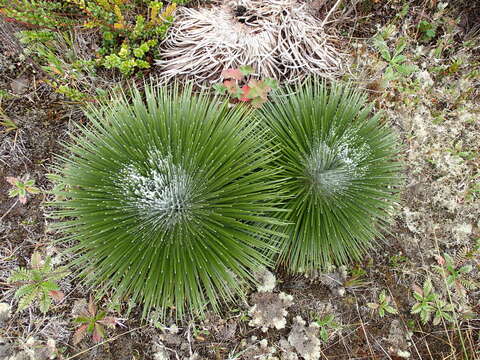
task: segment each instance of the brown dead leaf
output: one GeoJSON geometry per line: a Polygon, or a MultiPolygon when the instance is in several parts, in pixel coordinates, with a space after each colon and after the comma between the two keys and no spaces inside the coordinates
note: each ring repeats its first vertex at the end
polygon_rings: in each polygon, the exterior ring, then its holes
{"type": "Polygon", "coordinates": [[[76,330],[73,336],[73,344],[76,345],[85,337],[88,324],[83,324],[76,330]]]}
{"type": "Polygon", "coordinates": [[[242,80],[243,76],[242,72],[238,69],[228,69],[223,71],[222,70],[221,76],[225,78],[226,79],[234,79],[239,81],[242,80]]]}
{"type": "Polygon", "coordinates": [[[64,293],[62,291],[52,290],[49,293],[52,298],[57,302],[61,302],[64,298],[64,293]]]}
{"type": "Polygon", "coordinates": [[[418,286],[419,285],[413,284],[412,286],[412,290],[417,293],[421,296],[423,296],[423,289],[418,286]]]}

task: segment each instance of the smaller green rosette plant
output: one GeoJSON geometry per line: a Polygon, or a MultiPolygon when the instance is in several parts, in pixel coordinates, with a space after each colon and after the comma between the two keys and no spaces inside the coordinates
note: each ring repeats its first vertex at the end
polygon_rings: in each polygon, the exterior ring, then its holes
{"type": "Polygon", "coordinates": [[[259,118],[270,131],[271,145],[279,148],[280,154],[271,166],[276,169],[281,169],[281,175],[286,181],[282,188],[289,197],[282,206],[287,212],[281,213],[282,219],[290,224],[286,230],[288,237],[280,239],[280,252],[278,263],[284,265],[292,272],[306,272],[318,269],[323,269],[332,264],[343,264],[352,260],[358,260],[366,250],[372,248],[375,239],[380,238],[388,223],[396,203],[398,188],[401,180],[398,141],[391,128],[382,122],[379,114],[372,115],[372,107],[366,103],[366,97],[352,87],[335,84],[328,86],[320,79],[311,79],[304,84],[293,88],[285,88],[274,95],[271,102],[266,103],[257,112],[259,118]]]}

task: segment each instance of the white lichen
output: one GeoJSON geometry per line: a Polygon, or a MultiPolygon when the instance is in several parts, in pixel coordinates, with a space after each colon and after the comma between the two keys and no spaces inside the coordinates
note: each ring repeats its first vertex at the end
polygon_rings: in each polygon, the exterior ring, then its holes
{"type": "Polygon", "coordinates": [[[399,350],[398,349],[397,354],[398,356],[402,358],[407,359],[411,357],[411,353],[409,351],[399,350]]]}
{"type": "Polygon", "coordinates": [[[303,359],[308,360],[316,360],[320,359],[320,347],[321,343],[318,337],[319,327],[317,323],[312,323],[308,326],[306,326],[306,322],[300,316],[294,317],[292,328],[288,337],[288,341],[292,347],[294,347],[297,352],[303,359]]]}
{"type": "Polygon", "coordinates": [[[268,339],[263,339],[259,341],[255,335],[246,340],[242,340],[241,347],[245,348],[242,352],[242,359],[247,360],[280,360],[274,355],[277,351],[275,346],[268,346],[268,339]]]}
{"type": "Polygon", "coordinates": [[[7,303],[0,303],[0,324],[3,322],[7,321],[10,318],[11,314],[11,305],[7,303]]]}
{"type": "Polygon", "coordinates": [[[273,291],[276,285],[276,279],[274,274],[269,271],[265,268],[264,268],[256,274],[256,280],[258,281],[257,290],[259,292],[269,292],[273,291]]]}
{"type": "Polygon", "coordinates": [[[48,360],[57,358],[58,351],[55,340],[49,338],[46,343],[36,339],[33,337],[29,337],[25,342],[21,344],[21,351],[12,356],[5,359],[12,360],[48,360]]]}
{"type": "Polygon", "coordinates": [[[293,304],[293,297],[282,292],[278,294],[270,292],[266,292],[262,293],[257,293],[252,296],[253,303],[254,303],[253,307],[249,310],[249,314],[253,319],[249,322],[249,326],[260,327],[263,332],[267,332],[269,328],[281,329],[285,328],[286,322],[286,317],[288,313],[286,309],[293,304]]]}
{"type": "Polygon", "coordinates": [[[191,210],[193,203],[192,199],[193,195],[192,190],[193,179],[181,166],[174,163],[171,156],[159,156],[156,152],[150,151],[149,156],[143,164],[128,164],[121,172],[117,182],[122,189],[125,196],[124,202],[126,207],[135,209],[140,217],[157,228],[162,229],[169,229],[179,223],[189,220],[191,217],[191,210]]]}
{"type": "Polygon", "coordinates": [[[458,243],[461,243],[467,241],[472,232],[473,228],[471,224],[463,223],[455,225],[452,229],[452,232],[454,236],[458,243]]]}

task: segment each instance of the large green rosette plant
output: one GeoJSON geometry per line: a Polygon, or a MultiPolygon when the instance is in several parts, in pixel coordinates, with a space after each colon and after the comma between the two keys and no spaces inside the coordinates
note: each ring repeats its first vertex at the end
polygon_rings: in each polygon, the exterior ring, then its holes
{"type": "Polygon", "coordinates": [[[110,293],[117,298],[143,304],[143,318],[155,308],[163,316],[172,308],[179,318],[187,314],[202,315],[208,303],[216,311],[222,302],[244,295],[245,285],[255,282],[253,273],[261,267],[271,265],[267,253],[274,250],[270,236],[279,234],[271,229],[279,224],[276,215],[279,190],[278,173],[270,164],[276,155],[273,149],[264,145],[265,131],[248,115],[246,106],[229,108],[228,103],[213,99],[202,93],[195,96],[190,86],[180,91],[177,87],[171,90],[147,86],[143,95],[136,89],[131,95],[114,97],[109,105],[88,109],[89,124],[81,127],[68,143],[56,166],[59,180],[64,189],[58,193],[64,200],[57,201],[55,215],[62,220],[57,224],[66,236],[60,241],[73,243],[74,264],[86,283],[96,287],[99,295],[110,293]]]}

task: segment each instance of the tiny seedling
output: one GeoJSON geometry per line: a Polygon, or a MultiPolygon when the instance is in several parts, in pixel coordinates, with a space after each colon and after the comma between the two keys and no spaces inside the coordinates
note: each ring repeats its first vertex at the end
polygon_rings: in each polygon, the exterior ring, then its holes
{"type": "Polygon", "coordinates": [[[3,126],[5,129],[1,131],[5,133],[6,133],[17,130],[18,128],[17,124],[12,120],[8,117],[4,116],[0,113],[0,119],[2,119],[2,121],[0,121],[0,126],[3,126]]]}
{"type": "Polygon", "coordinates": [[[20,179],[13,177],[6,177],[6,181],[14,187],[8,193],[10,197],[17,197],[22,204],[26,204],[27,200],[28,194],[36,194],[40,192],[38,188],[34,186],[35,184],[35,180],[26,178],[25,180],[20,179]]]}
{"type": "Polygon", "coordinates": [[[436,35],[437,24],[429,22],[425,20],[421,20],[418,25],[418,30],[420,34],[420,41],[423,42],[427,43],[431,41],[436,35]]]}
{"type": "Polygon", "coordinates": [[[402,19],[408,14],[410,8],[410,4],[406,3],[405,3],[402,8],[398,13],[395,18],[402,19]]]}
{"type": "Polygon", "coordinates": [[[458,262],[462,263],[468,261],[472,261],[478,266],[480,266],[480,238],[477,238],[473,247],[468,245],[463,247],[459,252],[456,257],[458,262]]]}
{"type": "Polygon", "coordinates": [[[398,80],[403,77],[407,77],[411,75],[418,70],[417,66],[413,65],[409,65],[405,63],[407,59],[402,53],[405,49],[407,44],[404,40],[400,40],[395,49],[393,53],[391,53],[388,46],[382,36],[374,36],[373,42],[375,47],[379,52],[383,59],[387,62],[387,66],[385,70],[384,76],[385,80],[398,80]]]}
{"type": "Polygon", "coordinates": [[[477,173],[474,177],[473,181],[474,180],[468,188],[466,192],[465,200],[468,202],[475,200],[479,198],[480,198],[480,173],[477,173]]]}
{"type": "Polygon", "coordinates": [[[378,298],[378,303],[368,303],[367,306],[373,310],[378,310],[378,314],[382,319],[387,313],[392,314],[396,314],[398,313],[397,309],[396,309],[390,305],[390,296],[387,296],[385,290],[382,290],[379,295],[378,298]]]}
{"type": "Polygon", "coordinates": [[[406,256],[402,255],[394,255],[390,257],[390,259],[389,266],[395,269],[395,268],[399,268],[406,264],[408,260],[408,259],[406,256]]]}
{"type": "Polygon", "coordinates": [[[445,252],[443,256],[437,256],[437,263],[440,265],[434,265],[433,267],[435,271],[445,278],[448,287],[454,286],[458,293],[465,297],[465,289],[473,290],[477,288],[477,284],[472,280],[467,277],[469,273],[473,270],[473,265],[468,264],[461,266],[457,266],[453,258],[445,252]]]}
{"type": "Polygon", "coordinates": [[[238,319],[238,321],[242,322],[246,322],[250,321],[250,318],[247,311],[239,309],[234,309],[230,312],[238,314],[234,316],[234,317],[238,319]]]}
{"type": "Polygon", "coordinates": [[[267,78],[263,80],[259,80],[251,78],[255,70],[250,66],[243,66],[236,69],[228,69],[223,71],[221,75],[224,79],[223,84],[215,84],[214,88],[218,93],[223,94],[227,93],[234,99],[239,102],[248,102],[254,107],[259,107],[268,100],[268,95],[270,91],[278,87],[277,81],[271,78],[267,78]]]}
{"type": "Polygon", "coordinates": [[[344,283],[343,286],[348,289],[352,289],[364,287],[368,286],[371,282],[366,281],[364,277],[365,277],[367,273],[366,270],[357,265],[351,271],[351,273],[344,283]]]}
{"type": "Polygon", "coordinates": [[[22,284],[15,293],[15,298],[19,299],[17,312],[24,310],[37,299],[39,303],[39,308],[42,313],[46,313],[49,309],[53,299],[58,302],[63,301],[64,295],[56,282],[66,276],[68,273],[63,267],[53,271],[50,257],[47,257],[44,262],[38,252],[34,252],[31,258],[31,269],[21,268],[13,272],[7,280],[10,283],[17,283],[22,284]]]}
{"type": "Polygon", "coordinates": [[[119,324],[119,319],[107,315],[106,311],[97,311],[97,308],[91,296],[88,305],[73,322],[80,324],[73,337],[73,344],[76,345],[88,334],[92,334],[92,340],[96,343],[100,342],[105,336],[105,326],[112,328],[119,324]]]}
{"type": "Polygon", "coordinates": [[[423,283],[423,289],[416,285],[411,286],[414,291],[413,295],[417,302],[412,306],[411,313],[420,315],[420,318],[423,324],[429,322],[433,314],[433,325],[438,325],[443,319],[449,322],[453,322],[453,318],[451,314],[454,310],[454,306],[452,303],[448,303],[439,297],[440,296],[433,291],[433,286],[430,278],[423,283]]]}
{"type": "Polygon", "coordinates": [[[194,324],[192,333],[194,338],[199,341],[205,341],[206,339],[210,334],[209,330],[208,329],[200,328],[195,325],[194,324]]]}
{"type": "MultiPolygon", "coordinates": [[[[0,126],[4,127],[5,129],[0,132],[6,133],[17,130],[18,129],[18,125],[10,118],[6,115],[4,113],[0,107],[0,126]]],[[[0,104],[3,97],[0,92],[0,104]]]]}
{"type": "Polygon", "coordinates": [[[318,326],[319,326],[319,333],[320,337],[323,342],[327,343],[330,336],[332,330],[340,329],[340,325],[336,322],[335,321],[334,316],[332,313],[321,318],[317,317],[315,321],[318,326]]]}
{"type": "Polygon", "coordinates": [[[454,311],[454,304],[450,303],[448,303],[445,301],[439,298],[437,298],[434,303],[434,312],[433,325],[437,325],[443,320],[445,320],[449,322],[453,322],[454,320],[451,313],[452,312],[454,311]]]}

